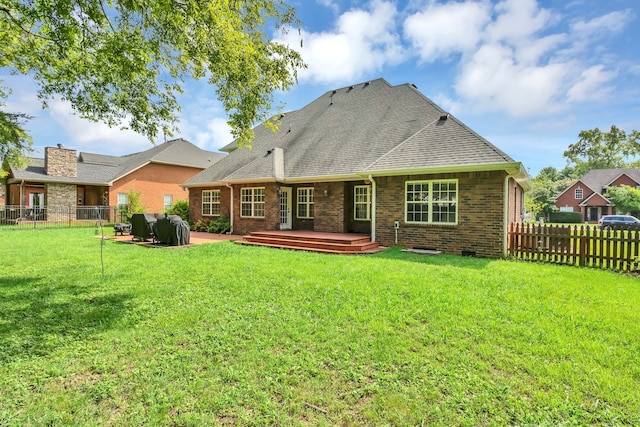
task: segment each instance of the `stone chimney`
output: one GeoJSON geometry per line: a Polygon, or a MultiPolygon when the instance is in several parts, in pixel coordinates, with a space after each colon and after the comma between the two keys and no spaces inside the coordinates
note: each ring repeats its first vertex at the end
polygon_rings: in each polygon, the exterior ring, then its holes
{"type": "Polygon", "coordinates": [[[58,144],[57,147],[45,147],[45,163],[44,165],[46,174],[51,176],[68,177],[77,177],[77,155],[76,150],[65,149],[62,144],[58,144]]]}

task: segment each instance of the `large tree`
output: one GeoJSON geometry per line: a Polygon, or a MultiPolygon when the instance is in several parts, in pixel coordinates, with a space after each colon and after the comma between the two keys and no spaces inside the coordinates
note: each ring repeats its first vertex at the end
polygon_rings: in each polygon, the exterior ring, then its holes
{"type": "Polygon", "coordinates": [[[574,179],[571,175],[572,171],[569,167],[559,171],[554,167],[549,166],[541,169],[538,175],[532,179],[532,189],[526,195],[525,200],[527,211],[533,213],[535,219],[541,216],[548,218],[551,212],[556,211],[555,202],[556,197],[572,184],[574,179]]]}
{"type": "Polygon", "coordinates": [[[617,212],[625,214],[640,212],[640,190],[626,185],[622,185],[620,186],[613,186],[607,187],[607,191],[606,196],[615,207],[617,212]]]}
{"type": "MultiPolygon", "coordinates": [[[[23,154],[30,148],[32,141],[29,135],[24,129],[24,124],[30,117],[22,113],[10,112],[0,110],[0,162],[6,162],[20,166],[24,166],[24,161],[23,154]]],[[[4,101],[8,95],[0,85],[0,109],[5,106],[4,101]]],[[[4,164],[0,168],[0,179],[6,175],[4,164]]]]}
{"type": "Polygon", "coordinates": [[[638,163],[637,158],[640,154],[640,132],[633,130],[628,134],[613,124],[608,132],[604,132],[597,128],[590,130],[584,130],[579,133],[579,141],[569,146],[564,155],[579,175],[583,175],[591,169],[605,169],[629,167],[635,167],[638,163]]]}
{"type": "MultiPolygon", "coordinates": [[[[162,132],[170,135],[174,131],[179,106],[176,100],[187,79],[207,79],[227,112],[233,136],[242,141],[250,141],[254,124],[264,121],[271,113],[274,91],[289,89],[297,81],[297,70],[305,66],[299,54],[289,47],[272,41],[269,30],[279,30],[285,32],[299,25],[294,9],[280,0],[183,0],[161,1],[119,0],[1,0],[0,5],[0,66],[33,77],[38,85],[38,94],[45,107],[48,100],[56,96],[68,101],[82,117],[116,126],[128,127],[152,139],[162,132]]],[[[16,133],[24,133],[19,112],[2,123],[12,124],[16,133]]],[[[0,146],[15,146],[16,138],[6,138],[0,133],[0,146]]]]}

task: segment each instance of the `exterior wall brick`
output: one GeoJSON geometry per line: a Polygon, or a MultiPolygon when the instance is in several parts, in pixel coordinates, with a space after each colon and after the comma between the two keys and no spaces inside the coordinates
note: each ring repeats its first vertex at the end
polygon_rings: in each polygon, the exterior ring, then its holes
{"type": "Polygon", "coordinates": [[[345,227],[345,211],[344,205],[345,201],[344,182],[329,182],[327,183],[315,183],[315,210],[314,231],[323,232],[334,232],[339,233],[346,232],[345,227]]]}
{"type": "Polygon", "coordinates": [[[573,212],[583,212],[579,204],[594,193],[589,188],[580,181],[575,183],[557,198],[556,203],[556,207],[571,207],[573,210],[573,212]],[[579,188],[583,190],[583,199],[575,199],[575,190],[579,188]]]}
{"type": "MultiPolygon", "coordinates": [[[[506,243],[505,216],[505,184],[506,173],[494,171],[455,174],[413,175],[376,178],[376,241],[385,246],[423,247],[436,249],[451,254],[474,254],[480,257],[503,257],[506,243]],[[411,180],[436,180],[441,179],[458,179],[458,225],[414,224],[405,223],[405,182],[411,180]],[[400,227],[397,231],[397,242],[394,221],[400,221],[400,227]]],[[[279,183],[249,185],[233,185],[233,234],[246,234],[252,231],[279,229],[279,183]],[[264,218],[241,218],[240,213],[240,190],[244,187],[265,187],[266,201],[264,218]]],[[[351,232],[345,228],[349,222],[345,215],[345,206],[353,202],[345,189],[351,188],[353,183],[335,182],[313,183],[315,204],[314,232],[351,232]]],[[[218,188],[221,192],[221,211],[223,215],[230,215],[230,190],[226,187],[206,187],[189,189],[190,219],[196,221],[203,218],[201,211],[201,190],[218,188]]],[[[509,222],[521,222],[524,206],[524,192],[514,179],[510,179],[507,188],[508,203],[506,212],[509,222]]],[[[312,186],[301,184],[292,187],[292,209],[294,216],[296,212],[295,202],[296,188],[312,186]]],[[[294,220],[294,230],[299,228],[294,220]]]]}
{"type": "Polygon", "coordinates": [[[222,187],[216,186],[211,187],[193,188],[189,189],[189,217],[192,222],[203,221],[209,222],[214,221],[221,217],[230,217],[230,206],[231,190],[223,185],[222,187]],[[220,215],[202,215],[202,192],[206,190],[220,190],[220,215]]]}
{"type": "Polygon", "coordinates": [[[451,254],[472,253],[481,257],[502,257],[504,248],[504,172],[480,172],[476,173],[384,177],[376,178],[377,190],[376,241],[385,246],[399,245],[406,247],[420,247],[436,249],[451,254]],[[404,215],[405,205],[405,181],[416,180],[432,180],[435,179],[458,179],[458,225],[412,224],[406,223],[404,215]],[[394,224],[395,220],[400,221],[400,227],[397,231],[398,236],[396,243],[394,224]]]}
{"type": "Polygon", "coordinates": [[[187,200],[189,196],[180,185],[201,171],[201,169],[178,166],[157,164],[151,163],[114,182],[113,186],[109,189],[109,205],[117,205],[117,197],[118,193],[127,193],[132,189],[140,193],[140,203],[146,208],[145,211],[149,213],[160,213],[164,212],[164,195],[171,195],[174,203],[180,200],[187,200]]]}
{"type": "MultiPolygon", "coordinates": [[[[279,198],[277,192],[279,185],[275,183],[261,183],[250,185],[232,185],[233,191],[233,219],[232,223],[233,229],[233,234],[247,234],[252,231],[267,230],[278,230],[280,221],[279,210],[279,198]],[[262,218],[247,218],[241,216],[240,204],[241,188],[260,188],[265,187],[265,216],[262,218]]],[[[190,218],[191,221],[206,220],[214,221],[219,217],[215,216],[203,216],[202,213],[201,203],[203,190],[219,189],[221,192],[221,215],[231,217],[231,190],[227,187],[212,187],[189,188],[190,218]]]]}
{"type": "Polygon", "coordinates": [[[509,197],[508,204],[508,223],[522,223],[524,216],[525,212],[524,197],[524,193],[523,189],[519,186],[515,180],[511,178],[508,184],[509,197]]]}
{"type": "Polygon", "coordinates": [[[45,173],[50,176],[69,177],[77,177],[77,154],[76,150],[65,149],[60,147],[57,148],[53,147],[45,147],[45,173]]]}

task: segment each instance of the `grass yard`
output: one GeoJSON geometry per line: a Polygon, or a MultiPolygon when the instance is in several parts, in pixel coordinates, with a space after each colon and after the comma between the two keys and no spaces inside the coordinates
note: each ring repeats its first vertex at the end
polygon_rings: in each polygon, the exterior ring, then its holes
{"type": "Polygon", "coordinates": [[[406,254],[394,249],[368,256],[336,256],[239,246],[228,242],[176,249],[148,248],[108,241],[103,245],[104,276],[101,267],[101,242],[90,228],[76,230],[0,231],[0,426],[58,425],[165,426],[238,425],[373,425],[639,425],[640,417],[640,280],[603,271],[509,261],[406,254]]]}

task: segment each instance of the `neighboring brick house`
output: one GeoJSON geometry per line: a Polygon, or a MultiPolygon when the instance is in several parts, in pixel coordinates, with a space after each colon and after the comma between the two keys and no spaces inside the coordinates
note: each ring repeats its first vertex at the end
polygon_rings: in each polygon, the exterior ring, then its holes
{"type": "Polygon", "coordinates": [[[35,209],[54,206],[76,207],[89,206],[117,206],[127,202],[127,194],[131,190],[141,193],[140,202],[149,212],[160,213],[177,200],[186,200],[187,196],[181,184],[225,156],[224,154],[203,150],[183,139],[175,139],[155,146],[145,151],[123,156],[113,156],[82,152],[78,155],[76,150],[64,148],[60,143],[57,147],[46,147],[44,159],[31,158],[27,168],[13,168],[6,165],[8,173],[5,182],[7,205],[35,209]]]}
{"type": "Polygon", "coordinates": [[[499,257],[505,255],[508,223],[521,221],[524,210],[523,192],[530,187],[530,180],[521,163],[515,161],[429,100],[410,84],[392,86],[383,79],[329,91],[301,109],[277,117],[279,129],[276,133],[263,125],[256,127],[251,149],[239,148],[233,143],[222,149],[230,155],[184,183],[188,189],[192,220],[213,219],[221,215],[231,218],[233,234],[243,234],[251,231],[285,229],[370,234],[372,240],[387,246],[426,247],[454,254],[474,254],[478,256],[499,257]]]}
{"type": "Polygon", "coordinates": [[[640,186],[640,169],[630,168],[620,168],[616,169],[596,169],[590,171],[578,180],[558,196],[555,201],[556,206],[560,211],[569,212],[580,212],[582,216],[582,220],[586,222],[597,222],[602,216],[616,213],[614,208],[606,197],[606,187],[627,185],[635,188],[640,186]]]}

